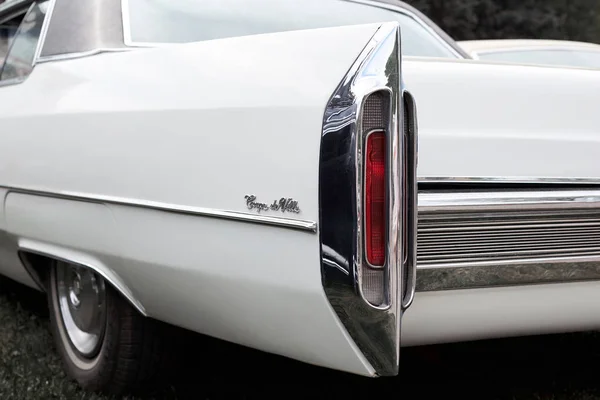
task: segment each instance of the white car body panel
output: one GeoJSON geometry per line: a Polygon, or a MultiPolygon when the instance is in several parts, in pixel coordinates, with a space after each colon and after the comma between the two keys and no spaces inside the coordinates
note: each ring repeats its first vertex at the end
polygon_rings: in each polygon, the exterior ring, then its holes
{"type": "Polygon", "coordinates": [[[419,155],[418,176],[424,179],[440,177],[500,177],[524,180],[537,177],[566,179],[581,178],[600,179],[600,166],[596,160],[600,150],[600,115],[597,111],[600,76],[596,71],[530,66],[504,65],[464,60],[459,61],[413,59],[403,62],[403,72],[407,87],[417,99],[419,112],[419,155]]]}
{"type": "MultiPolygon", "coordinates": [[[[17,239],[6,232],[8,232],[5,209],[4,207],[0,207],[0,273],[28,286],[33,288],[37,288],[37,284],[32,279],[23,266],[15,250],[17,246],[17,239]]],[[[8,193],[7,189],[0,188],[0,198],[5,199],[8,193]]]]}
{"type": "Polygon", "coordinates": [[[595,51],[600,51],[600,45],[593,43],[576,41],[558,40],[526,39],[493,39],[491,40],[479,40],[457,41],[458,45],[467,52],[476,57],[478,53],[490,53],[506,51],[532,50],[543,49],[572,50],[595,51]]]}
{"type": "Polygon", "coordinates": [[[425,292],[417,292],[413,304],[406,312],[403,319],[402,346],[413,346],[519,336],[594,330],[600,328],[600,281],[559,284],[523,286],[425,292]]]}
{"type": "MultiPolygon", "coordinates": [[[[84,198],[100,195],[136,202],[248,213],[243,195],[254,194],[266,202],[289,196],[300,202],[299,220],[318,221],[318,162],[324,105],[380,24],[244,37],[39,64],[26,82],[0,90],[3,143],[0,161],[1,187],[63,194],[84,198]],[[330,43],[339,43],[332,53],[330,43]]],[[[113,276],[139,303],[139,308],[149,316],[227,340],[312,363],[368,376],[374,373],[340,323],[327,300],[322,288],[318,235],[311,232],[182,215],[99,202],[76,201],[22,193],[8,193],[5,189],[2,228],[26,249],[98,265],[105,276],[113,276]]],[[[0,272],[22,282],[32,283],[14,257],[0,272]]]]}

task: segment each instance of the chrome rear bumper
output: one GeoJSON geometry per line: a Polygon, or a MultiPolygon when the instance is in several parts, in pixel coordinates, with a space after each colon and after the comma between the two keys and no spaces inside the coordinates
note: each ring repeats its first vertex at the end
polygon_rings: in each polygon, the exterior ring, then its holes
{"type": "Polygon", "coordinates": [[[585,190],[471,191],[419,192],[419,210],[417,260],[418,269],[416,291],[425,291],[536,284],[592,280],[600,280],[600,190],[585,190]]]}

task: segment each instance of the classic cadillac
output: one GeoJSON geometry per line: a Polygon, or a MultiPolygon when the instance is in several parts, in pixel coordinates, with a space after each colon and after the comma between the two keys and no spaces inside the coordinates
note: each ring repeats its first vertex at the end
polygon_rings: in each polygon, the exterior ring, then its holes
{"type": "Polygon", "coordinates": [[[0,7],[0,22],[13,30],[0,74],[0,274],[47,293],[53,334],[67,373],[87,389],[120,393],[152,381],[166,338],[157,327],[157,320],[221,339],[317,365],[367,376],[397,375],[401,347],[495,337],[593,329],[600,326],[600,116],[597,111],[600,77],[593,71],[491,64],[462,58],[452,45],[418,16],[397,5],[365,1],[305,0],[201,1],[173,0],[13,0],[0,7]]]}

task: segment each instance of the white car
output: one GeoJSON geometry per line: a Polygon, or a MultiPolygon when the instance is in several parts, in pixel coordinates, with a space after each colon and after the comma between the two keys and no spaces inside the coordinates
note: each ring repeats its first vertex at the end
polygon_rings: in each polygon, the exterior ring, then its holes
{"type": "Polygon", "coordinates": [[[550,40],[510,39],[499,39],[497,40],[482,40],[462,41],[456,42],[474,59],[489,61],[527,64],[548,65],[600,69],[600,44],[572,41],[550,40]]]}
{"type": "Polygon", "coordinates": [[[596,110],[600,78],[594,71],[489,64],[461,59],[435,31],[417,21],[412,34],[401,10],[371,2],[254,0],[232,7],[233,1],[45,0],[30,3],[0,71],[0,274],[48,293],[52,332],[67,373],[87,389],[121,393],[155,381],[168,340],[157,327],[160,321],[214,337],[325,367],[367,376],[397,375],[402,346],[597,328],[600,311],[600,166],[600,117],[596,110]],[[423,37],[430,46],[411,44],[410,38],[423,37]],[[427,48],[444,57],[418,53],[427,48]]]}

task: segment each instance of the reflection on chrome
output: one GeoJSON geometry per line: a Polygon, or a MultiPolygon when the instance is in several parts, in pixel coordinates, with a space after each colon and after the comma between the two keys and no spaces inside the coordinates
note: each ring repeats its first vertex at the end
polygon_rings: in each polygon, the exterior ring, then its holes
{"type": "Polygon", "coordinates": [[[562,190],[540,189],[536,190],[452,191],[424,192],[420,194],[419,210],[418,257],[418,275],[417,290],[424,291],[538,284],[592,280],[600,280],[600,189],[562,190]]]}
{"type": "Polygon", "coordinates": [[[378,375],[395,375],[398,371],[400,343],[400,324],[403,300],[412,298],[413,284],[404,282],[409,271],[415,265],[405,260],[406,242],[412,243],[414,225],[407,221],[409,214],[406,209],[417,193],[406,193],[416,187],[413,166],[406,166],[407,162],[417,161],[415,156],[405,154],[416,149],[416,130],[401,134],[403,118],[403,88],[400,73],[400,31],[397,23],[388,23],[381,26],[338,87],[326,108],[321,146],[319,183],[320,187],[320,231],[322,247],[322,275],[325,292],[333,308],[355,342],[378,375]],[[368,128],[378,124],[386,131],[388,161],[387,186],[387,219],[388,223],[386,263],[383,269],[375,270],[368,267],[364,259],[363,250],[362,183],[363,177],[362,148],[368,128]],[[374,116],[363,110],[367,100],[375,94],[382,97],[379,110],[388,110],[374,116]]]}

